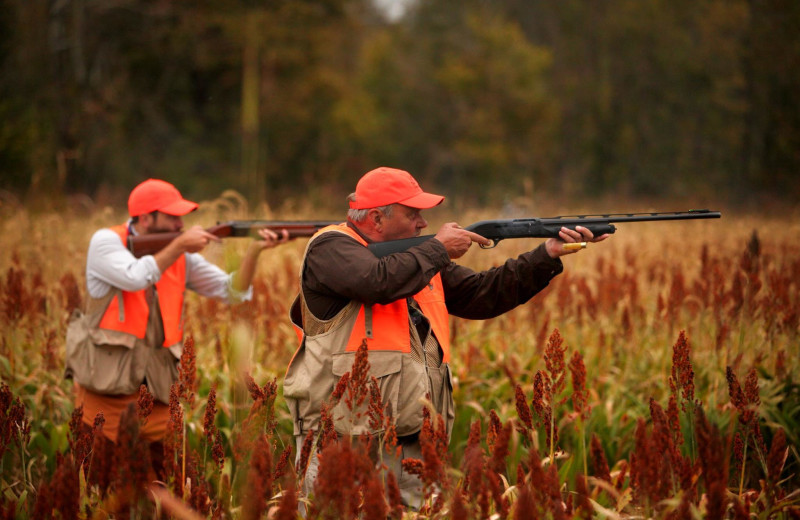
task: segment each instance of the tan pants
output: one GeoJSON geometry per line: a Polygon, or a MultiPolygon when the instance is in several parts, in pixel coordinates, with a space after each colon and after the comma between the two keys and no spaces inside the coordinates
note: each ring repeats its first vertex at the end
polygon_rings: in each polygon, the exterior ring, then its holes
{"type": "MultiPolygon", "coordinates": [[[[401,463],[403,459],[410,458],[422,460],[422,452],[418,437],[404,439],[398,444],[401,448],[399,458],[395,452],[388,454],[383,450],[382,463],[386,465],[387,469],[395,474],[401,495],[402,504],[409,510],[418,511],[422,505],[423,495],[423,482],[416,476],[403,471],[401,463]]],[[[312,450],[305,476],[300,492],[304,496],[313,495],[314,484],[319,470],[319,462],[316,450],[312,450]]],[[[304,440],[304,435],[295,436],[297,456],[296,464],[299,463],[299,458],[304,440]]],[[[299,508],[301,514],[305,517],[306,510],[301,500],[299,508]]],[[[371,457],[377,466],[380,462],[376,454],[370,453],[371,457]]],[[[346,440],[340,438],[340,442],[346,442],[346,440]]]]}

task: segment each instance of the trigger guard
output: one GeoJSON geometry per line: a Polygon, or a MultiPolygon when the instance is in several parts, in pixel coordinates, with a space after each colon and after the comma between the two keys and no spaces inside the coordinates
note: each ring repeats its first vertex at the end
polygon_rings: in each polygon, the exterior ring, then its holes
{"type": "Polygon", "coordinates": [[[492,240],[492,244],[490,245],[484,245],[480,244],[479,247],[483,249],[491,249],[495,247],[496,247],[500,240],[496,239],[489,239],[492,240]]]}

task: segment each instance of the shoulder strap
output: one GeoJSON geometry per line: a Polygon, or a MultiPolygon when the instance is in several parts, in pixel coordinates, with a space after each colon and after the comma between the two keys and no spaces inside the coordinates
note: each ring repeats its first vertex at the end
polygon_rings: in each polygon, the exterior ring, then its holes
{"type": "Polygon", "coordinates": [[[121,322],[124,318],[124,306],[122,292],[119,288],[112,288],[107,294],[100,298],[95,298],[89,297],[86,303],[86,309],[85,313],[91,327],[97,327],[114,297],[118,297],[121,322]]]}

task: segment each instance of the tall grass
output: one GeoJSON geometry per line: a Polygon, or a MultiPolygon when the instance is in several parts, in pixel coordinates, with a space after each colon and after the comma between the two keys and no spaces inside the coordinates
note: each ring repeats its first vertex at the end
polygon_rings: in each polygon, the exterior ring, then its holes
{"type": "MultiPolygon", "coordinates": [[[[800,332],[800,225],[727,215],[721,221],[627,225],[609,240],[564,259],[565,271],[533,301],[501,317],[483,322],[452,320],[457,421],[448,447],[438,417],[428,414],[422,434],[423,459],[403,463],[426,482],[426,505],[419,513],[401,511],[395,479],[376,468],[367,453],[395,447],[391,436],[345,442],[324,431],[309,437],[306,449],[320,451],[320,474],[313,496],[298,496],[305,465],[296,466],[290,418],[281,396],[280,380],[297,342],[287,318],[305,240],[262,254],[253,302],[232,307],[190,295],[187,304],[187,348],[170,405],[172,416],[164,451],[167,480],[155,488],[145,462],[152,456],[137,433],[150,408],[146,391],[128,415],[117,447],[101,441],[102,420],[92,428],[79,426],[81,410],[73,410],[71,383],[62,379],[65,328],[70,312],[85,300],[83,272],[87,242],[95,229],[124,219],[109,210],[78,216],[33,215],[22,210],[2,215],[0,271],[0,465],[0,518],[94,517],[149,518],[161,511],[178,518],[295,518],[298,504],[318,518],[532,518],[644,517],[663,518],[796,518],[800,513],[800,401],[798,339],[800,332]]],[[[493,251],[471,250],[460,262],[478,269],[492,267],[540,241],[506,241],[493,251]]],[[[229,269],[245,244],[233,239],[204,252],[210,259],[229,269]]],[[[238,210],[207,203],[197,220],[225,218],[238,210]]],[[[375,395],[360,396],[374,405],[375,395]]]]}

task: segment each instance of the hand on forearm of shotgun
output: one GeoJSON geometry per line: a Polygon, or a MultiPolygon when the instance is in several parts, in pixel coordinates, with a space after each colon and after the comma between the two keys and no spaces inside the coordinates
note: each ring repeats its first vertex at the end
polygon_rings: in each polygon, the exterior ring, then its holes
{"type": "Polygon", "coordinates": [[[573,230],[563,226],[559,232],[559,239],[551,238],[546,241],[546,247],[549,257],[554,258],[575,253],[584,248],[586,243],[593,243],[602,241],[608,238],[609,234],[604,234],[598,237],[594,237],[593,233],[588,229],[582,226],[576,226],[573,230]]]}

